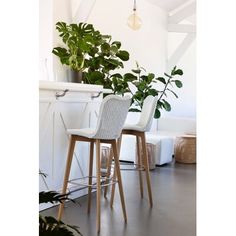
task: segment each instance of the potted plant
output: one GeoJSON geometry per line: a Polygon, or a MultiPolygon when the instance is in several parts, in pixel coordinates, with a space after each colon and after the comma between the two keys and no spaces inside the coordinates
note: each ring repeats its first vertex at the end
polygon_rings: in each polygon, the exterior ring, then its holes
{"type": "MultiPolygon", "coordinates": [[[[67,224],[62,221],[59,221],[55,218],[51,216],[43,216],[39,213],[39,236],[60,236],[58,235],[65,236],[71,236],[82,235],[80,231],[78,226],[74,226],[67,224]]],[[[69,200],[73,201],[74,200],[68,198],[69,194],[60,194],[54,191],[50,191],[44,192],[46,191],[41,191],[39,194],[39,204],[46,203],[56,203],[60,202],[60,203],[65,200],[69,200]]],[[[46,174],[42,173],[39,173],[44,177],[46,177],[46,174]]]]}
{"type": "Polygon", "coordinates": [[[123,68],[123,61],[129,60],[129,53],[126,51],[121,49],[121,43],[118,41],[112,41],[112,37],[109,35],[103,35],[97,30],[95,30],[92,24],[83,23],[75,24],[67,24],[64,22],[57,22],[56,27],[62,40],[66,47],[54,47],[52,53],[59,57],[62,64],[67,66],[75,72],[80,75],[79,81],[83,80],[85,84],[86,83],[95,84],[99,84],[104,85],[108,76],[110,71],[116,69],[123,68]]]}

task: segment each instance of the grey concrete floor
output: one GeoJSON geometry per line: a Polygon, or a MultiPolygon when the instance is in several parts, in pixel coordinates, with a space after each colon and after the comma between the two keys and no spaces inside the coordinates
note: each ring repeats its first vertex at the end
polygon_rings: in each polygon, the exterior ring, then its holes
{"type": "MultiPolygon", "coordinates": [[[[122,171],[122,176],[128,221],[127,224],[124,223],[117,185],[113,209],[110,209],[109,202],[109,193],[107,200],[102,197],[101,210],[101,236],[196,236],[196,165],[192,164],[181,164],[173,162],[173,163],[160,167],[150,172],[151,178],[154,206],[150,209],[146,189],[146,185],[144,185],[145,194],[143,199],[140,198],[138,173],[137,171],[122,171]]],[[[92,207],[90,215],[87,215],[87,196],[76,199],[79,204],[67,202],[62,220],[66,223],[79,226],[81,231],[84,236],[92,236],[97,235],[96,230],[96,194],[93,192],[92,207]]],[[[57,216],[57,207],[53,207],[40,213],[43,215],[48,215],[57,216]]],[[[121,166],[125,169],[127,166],[121,166]]]]}

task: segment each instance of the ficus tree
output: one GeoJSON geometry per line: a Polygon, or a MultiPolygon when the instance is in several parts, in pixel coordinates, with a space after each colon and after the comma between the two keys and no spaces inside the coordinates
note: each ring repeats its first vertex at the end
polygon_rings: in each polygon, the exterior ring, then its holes
{"type": "Polygon", "coordinates": [[[154,73],[147,73],[145,69],[141,67],[136,62],[136,68],[132,70],[132,73],[127,73],[122,76],[119,74],[115,74],[111,75],[112,82],[110,87],[114,92],[114,94],[119,94],[123,95],[129,93],[132,95],[132,105],[130,109],[131,112],[141,112],[143,104],[145,98],[150,95],[154,96],[158,96],[158,98],[154,118],[159,118],[161,115],[161,110],[163,109],[167,111],[171,111],[171,104],[167,101],[170,93],[177,98],[179,98],[174,90],[175,87],[180,88],[183,86],[181,81],[174,77],[183,75],[183,71],[175,66],[172,70],[170,75],[166,73],[161,77],[156,77],[154,73]],[[162,89],[156,89],[154,84],[162,84],[162,89]]]}

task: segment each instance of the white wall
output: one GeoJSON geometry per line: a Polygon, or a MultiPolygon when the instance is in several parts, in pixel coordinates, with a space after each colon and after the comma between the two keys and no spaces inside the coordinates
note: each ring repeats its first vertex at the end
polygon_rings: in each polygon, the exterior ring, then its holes
{"type": "MultiPolygon", "coordinates": [[[[163,113],[163,115],[168,116],[175,116],[179,117],[183,116],[188,117],[196,117],[196,41],[193,41],[187,50],[177,63],[177,67],[183,69],[184,75],[180,79],[183,83],[183,87],[180,89],[175,88],[175,90],[179,97],[178,99],[173,98],[169,99],[172,106],[172,111],[163,113]]],[[[172,51],[178,46],[185,36],[185,34],[173,33],[169,33],[168,40],[168,47],[169,51],[168,56],[170,56],[172,51]]]]}
{"type": "Polygon", "coordinates": [[[62,66],[60,62],[57,57],[52,54],[53,47],[59,46],[63,46],[62,42],[58,35],[58,31],[56,31],[56,25],[55,27],[56,22],[60,21],[64,21],[68,23],[72,22],[72,0],[40,0],[39,3],[39,63],[39,69],[40,75],[39,80],[62,81],[66,81],[66,67],[62,66]]]}
{"type": "Polygon", "coordinates": [[[52,53],[51,53],[53,42],[53,32],[52,34],[53,20],[52,14],[53,10],[53,1],[47,0],[40,0],[39,3],[39,79],[42,80],[52,80],[52,53]]]}
{"type": "Polygon", "coordinates": [[[150,72],[161,73],[165,70],[167,53],[167,33],[166,29],[167,19],[167,13],[160,8],[144,0],[137,1],[137,12],[142,20],[142,25],[140,30],[134,31],[127,26],[127,18],[132,13],[133,1],[121,0],[97,0],[91,13],[87,21],[92,24],[103,33],[112,35],[113,39],[116,40],[121,41],[122,47],[130,53],[130,60],[124,63],[125,65],[125,73],[136,67],[135,61],[136,61],[150,72]]]}
{"type": "MultiPolygon", "coordinates": [[[[191,117],[196,118],[196,43],[195,38],[191,43],[186,41],[184,44],[187,45],[187,51],[181,50],[177,54],[179,59],[176,66],[184,71],[184,75],[179,78],[183,83],[183,87],[180,89],[176,88],[175,91],[180,98],[176,99],[172,96],[168,100],[172,106],[172,110],[169,112],[163,112],[163,116],[191,117]]],[[[181,33],[170,32],[168,35],[168,62],[171,57],[176,51],[176,50],[186,37],[188,33],[181,33]]],[[[187,20],[180,22],[185,24],[189,24],[187,20]]],[[[196,33],[189,35],[194,38],[196,33]]]]}

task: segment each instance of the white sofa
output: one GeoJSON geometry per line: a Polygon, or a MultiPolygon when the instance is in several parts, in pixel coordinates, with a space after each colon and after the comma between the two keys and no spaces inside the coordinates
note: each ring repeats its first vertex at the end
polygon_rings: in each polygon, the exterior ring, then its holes
{"type": "MultiPolygon", "coordinates": [[[[168,163],[172,161],[172,157],[174,153],[174,146],[175,138],[180,135],[187,134],[196,134],[196,120],[192,118],[180,117],[165,117],[157,120],[157,124],[155,129],[147,133],[146,134],[146,139],[147,143],[151,143],[155,145],[154,153],[155,157],[155,165],[162,165],[168,163]]],[[[120,160],[131,161],[135,161],[136,145],[135,146],[136,141],[134,137],[125,135],[123,136],[120,156],[120,160]]]]}

